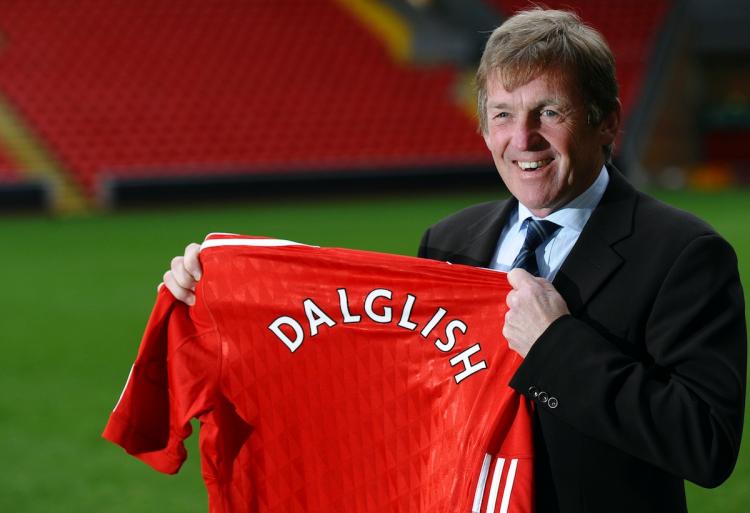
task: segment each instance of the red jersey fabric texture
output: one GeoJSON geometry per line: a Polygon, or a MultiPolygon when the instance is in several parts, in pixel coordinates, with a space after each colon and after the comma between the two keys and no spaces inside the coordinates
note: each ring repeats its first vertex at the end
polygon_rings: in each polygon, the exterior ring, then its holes
{"type": "Polygon", "coordinates": [[[504,273],[429,260],[338,248],[321,248],[272,239],[213,233],[204,241],[200,256],[203,272],[192,308],[177,301],[162,286],[126,385],[102,435],[162,473],[176,473],[187,456],[183,442],[191,433],[190,419],[199,418],[202,468],[211,513],[274,512],[420,513],[477,512],[530,513],[533,509],[533,461],[531,404],[507,385],[521,359],[501,336],[509,286],[504,273]]]}

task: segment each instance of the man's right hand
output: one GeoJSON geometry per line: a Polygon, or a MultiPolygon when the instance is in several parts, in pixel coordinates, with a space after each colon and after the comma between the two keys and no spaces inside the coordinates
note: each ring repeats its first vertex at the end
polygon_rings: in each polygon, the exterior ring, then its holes
{"type": "Polygon", "coordinates": [[[175,298],[189,305],[195,304],[195,287],[202,274],[202,269],[199,260],[200,245],[196,243],[191,243],[185,249],[184,256],[178,256],[172,259],[171,264],[171,269],[164,274],[163,283],[175,298]]]}

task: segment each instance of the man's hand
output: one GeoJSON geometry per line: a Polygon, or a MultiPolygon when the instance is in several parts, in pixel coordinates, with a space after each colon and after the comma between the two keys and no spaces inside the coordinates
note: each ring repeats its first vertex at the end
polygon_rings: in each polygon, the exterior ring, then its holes
{"type": "Polygon", "coordinates": [[[202,274],[202,269],[198,258],[200,250],[200,245],[196,243],[191,243],[185,249],[184,256],[178,256],[172,259],[171,264],[171,269],[164,274],[163,282],[175,298],[189,305],[195,304],[195,287],[202,274]]]}
{"type": "Polygon", "coordinates": [[[509,344],[510,348],[525,357],[535,342],[553,321],[569,313],[566,302],[549,281],[542,278],[536,278],[523,269],[517,268],[508,272],[508,280],[513,289],[506,297],[506,303],[510,309],[506,312],[503,334],[509,344]]]}

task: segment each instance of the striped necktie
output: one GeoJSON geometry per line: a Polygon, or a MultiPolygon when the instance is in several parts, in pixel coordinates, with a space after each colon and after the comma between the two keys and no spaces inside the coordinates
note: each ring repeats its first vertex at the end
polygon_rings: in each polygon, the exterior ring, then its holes
{"type": "Polygon", "coordinates": [[[553,222],[544,220],[536,220],[529,218],[527,225],[526,237],[523,245],[511,267],[524,269],[534,276],[539,276],[539,270],[536,255],[536,251],[539,246],[550,239],[560,227],[560,226],[553,222]]]}

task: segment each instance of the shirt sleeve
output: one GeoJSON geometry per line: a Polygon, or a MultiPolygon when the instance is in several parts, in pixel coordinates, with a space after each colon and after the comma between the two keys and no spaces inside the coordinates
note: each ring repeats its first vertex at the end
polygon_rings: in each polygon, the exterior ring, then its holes
{"type": "Polygon", "coordinates": [[[187,457],[183,442],[192,432],[190,420],[211,410],[214,403],[218,366],[217,335],[209,317],[202,314],[205,309],[200,305],[190,308],[176,299],[162,286],[146,327],[137,356],[129,375],[124,389],[109,419],[102,436],[161,472],[172,474],[177,472],[187,457]]]}

